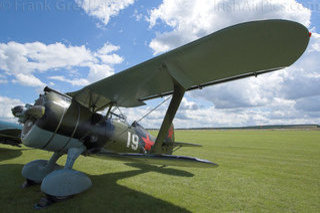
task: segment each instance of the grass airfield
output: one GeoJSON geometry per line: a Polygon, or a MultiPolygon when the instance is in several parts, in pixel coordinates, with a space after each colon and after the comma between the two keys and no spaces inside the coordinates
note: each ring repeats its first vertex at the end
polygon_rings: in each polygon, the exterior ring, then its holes
{"type": "MultiPolygon", "coordinates": [[[[220,164],[216,169],[172,167],[160,168],[155,166],[116,162],[81,156],[75,163],[74,169],[84,172],[89,175],[94,185],[87,191],[68,200],[54,204],[48,208],[40,210],[40,212],[320,212],[320,131],[292,130],[192,130],[184,131],[175,131],[176,141],[202,144],[203,148],[182,148],[173,154],[199,157],[220,164]]],[[[0,144],[0,212],[35,212],[33,205],[42,197],[39,185],[25,189],[19,188],[25,180],[21,175],[21,170],[24,164],[37,159],[49,159],[52,153],[44,151],[31,149],[25,147],[17,148],[0,144]]],[[[57,162],[63,166],[66,158],[65,156],[57,162]]]]}

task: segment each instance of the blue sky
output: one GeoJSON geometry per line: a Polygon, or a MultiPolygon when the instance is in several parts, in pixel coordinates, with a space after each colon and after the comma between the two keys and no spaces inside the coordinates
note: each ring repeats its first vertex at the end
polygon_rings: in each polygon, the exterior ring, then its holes
{"type": "MultiPolygon", "coordinates": [[[[258,80],[248,79],[187,94],[175,120],[178,126],[238,126],[272,124],[320,123],[320,85],[320,66],[316,59],[320,56],[320,39],[318,35],[320,23],[320,4],[318,0],[306,1],[284,0],[254,1],[212,0],[179,1],[159,0],[121,0],[117,1],[105,0],[44,1],[0,0],[0,120],[11,120],[10,107],[16,104],[32,103],[46,84],[62,92],[74,91],[94,81],[123,70],[176,47],[225,27],[241,22],[261,19],[278,18],[294,20],[306,25],[314,34],[306,54],[293,67],[278,73],[267,75],[258,80]],[[291,95],[300,92],[299,96],[291,95]],[[253,87],[255,92],[251,93],[253,87]]],[[[148,107],[124,110],[132,120],[138,119],[161,99],[149,103],[148,107]]],[[[165,112],[165,106],[149,117],[153,121],[143,123],[150,127],[158,127],[165,112]]]]}
{"type": "MultiPolygon", "coordinates": [[[[89,16],[73,1],[47,1],[40,0],[36,1],[1,1],[0,23],[3,29],[0,35],[0,39],[3,44],[12,41],[20,43],[25,43],[38,41],[46,44],[50,44],[60,42],[66,45],[79,46],[84,45],[89,49],[93,51],[100,48],[107,42],[123,47],[117,53],[127,60],[123,63],[115,66],[115,71],[120,71],[146,59],[152,57],[152,50],[144,44],[153,37],[154,31],[148,30],[148,22],[145,21],[137,22],[134,16],[134,10],[141,11],[142,14],[146,15],[148,11],[144,8],[151,8],[156,6],[161,1],[138,1],[136,6],[130,6],[124,10],[122,10],[118,16],[113,17],[108,25],[97,27],[97,25],[102,25],[98,19],[89,16]]],[[[6,84],[1,86],[1,95],[18,98],[30,102],[38,95],[32,87],[27,87],[16,84],[6,84]],[[26,90],[32,95],[28,100],[25,96],[26,90]]],[[[56,82],[54,87],[65,92],[77,89],[82,87],[71,87],[67,84],[56,82]]],[[[47,73],[43,75],[38,74],[38,77],[43,79],[46,84],[50,83],[44,79],[47,73]]],[[[60,73],[66,72],[63,68],[60,73]]]]}

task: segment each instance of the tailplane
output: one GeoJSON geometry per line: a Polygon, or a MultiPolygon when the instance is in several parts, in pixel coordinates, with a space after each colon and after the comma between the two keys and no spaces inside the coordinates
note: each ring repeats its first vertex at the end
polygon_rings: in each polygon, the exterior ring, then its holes
{"type": "Polygon", "coordinates": [[[175,151],[182,147],[202,147],[202,145],[189,143],[180,142],[176,142],[175,139],[174,126],[172,123],[169,129],[166,137],[163,143],[162,144],[162,152],[160,153],[168,154],[170,155],[175,151]]]}

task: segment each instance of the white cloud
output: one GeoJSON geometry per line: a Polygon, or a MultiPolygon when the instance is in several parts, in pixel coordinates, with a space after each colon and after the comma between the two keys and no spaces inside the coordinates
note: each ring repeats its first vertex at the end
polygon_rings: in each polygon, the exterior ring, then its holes
{"type": "Polygon", "coordinates": [[[314,43],[310,46],[313,47],[308,50],[311,51],[320,52],[320,34],[316,33],[315,33],[313,34],[312,35],[312,39],[316,40],[318,42],[312,42],[314,43]]]}
{"type": "Polygon", "coordinates": [[[78,66],[86,62],[94,60],[92,56],[90,51],[84,46],[67,46],[61,43],[56,43],[47,45],[43,43],[39,42],[27,43],[23,44],[15,42],[6,43],[0,43],[0,68],[7,72],[14,73],[29,73],[34,70],[42,72],[51,69],[55,69],[65,67],[78,66]]]}
{"type": "MultiPolygon", "coordinates": [[[[26,43],[8,42],[10,43],[0,43],[0,70],[4,71],[5,75],[15,77],[14,82],[25,86],[40,87],[45,86],[45,83],[35,76],[36,73],[48,72],[53,73],[57,71],[65,70],[71,73],[74,72],[73,68],[88,68],[88,75],[82,78],[68,79],[61,77],[54,76],[49,79],[53,80],[66,82],[76,86],[85,85],[109,76],[113,74],[114,72],[112,65],[123,63],[123,58],[116,54],[114,52],[120,49],[120,47],[107,43],[100,49],[94,52],[84,46],[67,46],[61,43],[47,44],[49,45],[40,42],[26,43]]],[[[2,75],[1,81],[5,81],[2,75]]]]}
{"type": "MultiPolygon", "coordinates": [[[[314,101],[315,100],[308,99],[297,107],[296,101],[277,98],[271,103],[269,105],[258,107],[230,109],[218,109],[213,106],[204,106],[195,101],[189,101],[188,99],[184,98],[173,122],[176,128],[213,127],[226,127],[243,126],[264,125],[287,124],[301,124],[320,123],[320,113],[316,106],[311,109],[306,108],[311,105],[304,105],[305,103],[314,101]],[[298,108],[301,106],[305,107],[302,109],[298,108]]],[[[141,125],[148,128],[160,128],[162,122],[168,106],[168,102],[140,122],[141,125]]],[[[121,110],[128,118],[129,123],[130,123],[141,118],[153,108],[150,105],[145,107],[132,109],[132,108],[127,109],[123,108],[121,110]]],[[[315,99],[319,100],[320,96],[319,96],[315,99]]]]}
{"type": "Polygon", "coordinates": [[[102,55],[98,56],[101,60],[103,63],[108,64],[121,64],[123,62],[123,58],[116,54],[113,54],[109,55],[102,55]]]}
{"type": "Polygon", "coordinates": [[[18,83],[25,86],[36,87],[43,87],[41,88],[45,87],[45,84],[41,82],[41,80],[32,75],[27,75],[22,73],[18,73],[16,76],[15,74],[16,80],[13,80],[13,83],[18,83]]]}
{"type": "Polygon", "coordinates": [[[119,50],[120,48],[120,47],[109,43],[105,43],[103,47],[98,50],[97,52],[99,55],[103,55],[111,53],[119,50]]]}
{"type": "Polygon", "coordinates": [[[103,63],[108,64],[120,64],[123,62],[123,58],[116,54],[112,53],[113,52],[117,51],[121,48],[118,46],[116,46],[109,43],[105,43],[103,47],[98,50],[95,54],[96,57],[100,58],[103,63]]]}
{"type": "Polygon", "coordinates": [[[63,76],[50,76],[49,79],[63,82],[66,82],[74,86],[84,86],[89,84],[89,81],[86,79],[68,79],[63,76]]]}
{"type": "Polygon", "coordinates": [[[138,11],[136,8],[134,11],[133,17],[135,17],[136,21],[140,21],[143,17],[143,14],[138,12],[138,11]]]}
{"type": "Polygon", "coordinates": [[[172,28],[172,30],[167,32],[158,33],[155,38],[151,41],[149,45],[153,50],[155,55],[196,39],[228,26],[247,21],[276,18],[294,20],[308,26],[310,25],[311,11],[294,0],[236,0],[195,0],[191,1],[187,0],[179,0],[175,1],[169,0],[163,0],[162,4],[158,7],[150,11],[149,22],[151,27],[155,26],[159,21],[172,28]]]}
{"type": "Polygon", "coordinates": [[[111,17],[114,16],[118,15],[119,12],[134,3],[134,0],[75,0],[76,3],[89,15],[99,19],[104,25],[107,25],[111,17]]]}
{"type": "Polygon", "coordinates": [[[0,96],[0,116],[1,120],[6,121],[14,121],[14,118],[12,114],[11,109],[12,108],[15,106],[20,105],[24,105],[23,102],[18,99],[13,99],[6,97],[0,96]]]}
{"type": "Polygon", "coordinates": [[[308,97],[297,100],[296,104],[295,105],[296,109],[300,110],[304,112],[311,113],[317,112],[319,117],[320,113],[320,96],[311,96],[313,97],[308,97]]]}
{"type": "Polygon", "coordinates": [[[108,65],[106,64],[90,64],[90,70],[87,78],[90,82],[94,82],[112,75],[114,74],[114,69],[108,65]]]}
{"type": "MultiPolygon", "coordinates": [[[[315,123],[320,123],[319,101],[320,93],[320,35],[314,32],[307,50],[302,58],[292,66],[284,70],[260,76],[227,83],[206,88],[201,91],[196,91],[188,93],[194,101],[189,98],[184,98],[174,120],[176,127],[198,127],[209,126],[213,127],[226,126],[236,126],[282,124],[315,123]]],[[[266,19],[287,19],[299,22],[308,27],[311,23],[311,11],[294,0],[271,0],[267,1],[257,0],[248,1],[244,0],[239,1],[229,0],[196,0],[192,1],[184,0],[171,1],[164,0],[158,7],[150,11],[148,20],[151,28],[157,25],[165,25],[172,29],[164,32],[157,32],[155,37],[149,44],[155,55],[184,44],[218,30],[237,23],[248,21],[266,19]]],[[[149,127],[160,127],[165,111],[164,107],[142,123],[149,127]]],[[[139,116],[149,108],[145,108],[134,112],[139,116]]]]}
{"type": "Polygon", "coordinates": [[[285,76],[283,76],[283,82],[282,87],[280,91],[285,98],[294,100],[307,97],[320,95],[320,50],[317,49],[317,46],[320,46],[320,34],[314,32],[311,38],[309,46],[306,52],[299,61],[292,66],[286,69],[285,76]]]}

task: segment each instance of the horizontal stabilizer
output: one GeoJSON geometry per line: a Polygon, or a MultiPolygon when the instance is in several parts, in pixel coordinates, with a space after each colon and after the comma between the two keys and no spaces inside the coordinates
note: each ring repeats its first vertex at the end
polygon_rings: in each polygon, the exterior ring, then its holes
{"type": "Polygon", "coordinates": [[[177,146],[184,147],[202,147],[202,145],[198,144],[187,143],[181,142],[174,142],[174,146],[177,147],[177,146]]]}
{"type": "Polygon", "coordinates": [[[102,150],[92,156],[111,160],[117,160],[127,162],[131,162],[149,164],[164,165],[168,166],[191,167],[195,167],[208,168],[217,167],[218,165],[207,160],[184,156],[164,155],[166,154],[156,155],[150,155],[135,153],[115,153],[109,152],[105,150],[102,150]]]}

